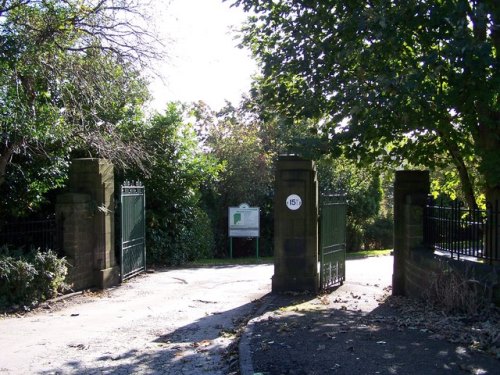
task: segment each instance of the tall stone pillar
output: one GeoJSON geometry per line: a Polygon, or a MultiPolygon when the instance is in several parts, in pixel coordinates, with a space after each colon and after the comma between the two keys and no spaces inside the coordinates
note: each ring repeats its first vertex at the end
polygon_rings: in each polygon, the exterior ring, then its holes
{"type": "Polygon", "coordinates": [[[318,188],[315,165],[313,161],[308,160],[295,156],[281,156],[277,164],[274,209],[274,275],[272,279],[272,292],[297,291],[309,291],[316,292],[319,287],[318,258],[318,188]]]}
{"type": "Polygon", "coordinates": [[[394,258],[393,281],[393,295],[405,295],[406,285],[405,286],[406,274],[406,261],[409,255],[411,249],[423,244],[423,215],[427,197],[430,191],[429,171],[397,171],[395,176],[394,193],[394,258]]]}
{"type": "Polygon", "coordinates": [[[64,250],[65,256],[69,264],[67,282],[73,290],[80,290],[96,286],[95,280],[94,254],[95,244],[95,238],[93,230],[93,218],[94,214],[91,199],[88,194],[68,193],[57,196],[56,212],[56,216],[63,228],[61,245],[64,250]]]}
{"type": "Polygon", "coordinates": [[[64,246],[70,250],[69,256],[75,263],[75,269],[86,270],[83,274],[88,274],[88,268],[92,270],[92,281],[87,276],[85,280],[79,280],[78,284],[85,287],[94,286],[105,288],[118,283],[119,268],[116,264],[114,240],[114,182],[113,165],[107,160],[91,158],[73,160],[70,169],[69,192],[59,199],[60,212],[64,215],[64,246]],[[70,233],[88,233],[88,237],[79,236],[75,238],[70,237],[70,233]],[[75,211],[75,208],[70,207],[71,202],[77,202],[82,207],[75,211]],[[84,205],[87,212],[82,217],[84,205]],[[83,259],[91,264],[82,264],[83,259]],[[77,212],[80,218],[76,218],[77,212]]]}

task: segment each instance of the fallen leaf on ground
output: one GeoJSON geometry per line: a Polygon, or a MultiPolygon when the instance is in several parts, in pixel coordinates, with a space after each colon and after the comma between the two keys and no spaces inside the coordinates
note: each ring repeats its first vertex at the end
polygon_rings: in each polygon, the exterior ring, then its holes
{"type": "Polygon", "coordinates": [[[201,340],[203,341],[193,343],[193,347],[197,348],[200,347],[205,347],[210,345],[211,343],[211,341],[209,340],[201,340]]]}

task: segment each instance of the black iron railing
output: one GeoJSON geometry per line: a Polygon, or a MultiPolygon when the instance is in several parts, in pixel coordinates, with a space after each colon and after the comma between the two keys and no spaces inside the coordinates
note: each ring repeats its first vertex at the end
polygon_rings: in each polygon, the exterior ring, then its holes
{"type": "Polygon", "coordinates": [[[500,260],[499,238],[500,234],[499,227],[499,205],[498,201],[494,204],[488,204],[486,209],[468,208],[461,202],[455,201],[448,205],[440,204],[429,198],[424,217],[424,240],[427,245],[436,251],[447,253],[453,258],[467,257],[483,259],[491,262],[500,260]]]}
{"type": "Polygon", "coordinates": [[[0,246],[6,245],[27,251],[34,249],[50,250],[59,251],[60,249],[59,243],[60,231],[57,226],[55,216],[51,216],[44,219],[17,219],[0,223],[0,246]]]}

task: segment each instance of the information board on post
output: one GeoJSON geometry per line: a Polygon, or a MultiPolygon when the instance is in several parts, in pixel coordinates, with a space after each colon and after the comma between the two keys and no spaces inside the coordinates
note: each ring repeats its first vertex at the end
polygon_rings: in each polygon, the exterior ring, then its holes
{"type": "Polygon", "coordinates": [[[257,207],[250,207],[246,204],[242,204],[238,207],[229,207],[229,237],[260,237],[260,209],[257,207]]]}

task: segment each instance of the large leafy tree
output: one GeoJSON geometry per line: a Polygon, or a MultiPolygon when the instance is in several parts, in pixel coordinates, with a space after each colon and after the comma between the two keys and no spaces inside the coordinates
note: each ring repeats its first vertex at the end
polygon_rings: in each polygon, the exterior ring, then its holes
{"type": "Polygon", "coordinates": [[[141,67],[158,54],[150,47],[155,37],[140,26],[138,4],[133,0],[8,0],[0,2],[0,188],[12,207],[25,208],[39,202],[43,193],[63,183],[68,158],[70,154],[107,157],[118,163],[140,163],[145,159],[141,148],[132,137],[123,137],[140,123],[141,105],[148,97],[146,86],[139,73],[141,67]],[[21,204],[12,205],[15,200],[21,204]]]}
{"type": "Polygon", "coordinates": [[[147,237],[148,261],[153,263],[168,264],[178,264],[198,258],[211,256],[213,251],[213,236],[209,218],[203,209],[201,199],[201,186],[210,185],[216,180],[220,168],[217,162],[202,151],[198,144],[198,140],[192,124],[185,119],[185,107],[176,103],[168,103],[164,113],[154,115],[150,121],[133,135],[141,139],[148,157],[146,162],[147,175],[138,169],[125,172],[125,178],[132,180],[139,179],[144,182],[146,190],[146,199],[147,221],[146,225],[147,237]]]}
{"type": "Polygon", "coordinates": [[[330,150],[335,152],[339,149],[371,161],[409,162],[430,167],[452,165],[456,168],[464,195],[471,206],[476,205],[474,192],[477,184],[490,200],[498,197],[500,185],[500,30],[500,3],[495,0],[415,0],[402,1],[382,0],[369,1],[354,0],[237,0],[232,3],[254,12],[244,30],[243,43],[251,47],[262,67],[263,76],[258,85],[267,101],[291,116],[302,116],[316,119],[329,143],[330,150]],[[474,175],[470,169],[478,167],[479,174],[474,175]]]}
{"type": "Polygon", "coordinates": [[[375,168],[371,167],[358,167],[355,162],[344,157],[339,157],[333,158],[327,155],[319,159],[317,164],[318,172],[319,189],[321,194],[331,194],[331,193],[344,195],[347,205],[347,229],[346,233],[347,241],[347,251],[359,251],[362,242],[366,242],[364,238],[366,230],[375,219],[380,218],[380,209],[382,198],[382,193],[380,183],[380,172],[375,168]]]}
{"type": "Polygon", "coordinates": [[[360,165],[354,161],[340,155],[325,155],[322,139],[324,138],[316,129],[312,120],[295,120],[281,116],[268,108],[265,104],[265,100],[254,95],[253,99],[243,103],[245,118],[251,119],[258,124],[259,136],[266,152],[276,160],[278,154],[298,154],[316,161],[320,194],[335,194],[344,196],[347,203],[347,225],[348,251],[358,251],[361,247],[361,243],[365,242],[365,248],[372,245],[367,241],[366,234],[374,225],[387,222],[381,211],[382,199],[387,197],[382,195],[381,184],[381,170],[375,165],[360,165]]]}
{"type": "Polygon", "coordinates": [[[244,202],[261,208],[261,245],[266,253],[271,246],[272,208],[272,193],[273,173],[272,164],[275,150],[268,148],[262,138],[262,123],[255,118],[252,113],[234,108],[229,104],[219,112],[214,112],[201,102],[193,107],[193,113],[197,120],[197,128],[206,152],[220,164],[221,168],[217,178],[207,182],[204,187],[204,197],[205,206],[212,219],[219,256],[226,255],[228,222],[227,211],[229,206],[237,206],[244,202]]]}

